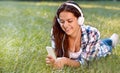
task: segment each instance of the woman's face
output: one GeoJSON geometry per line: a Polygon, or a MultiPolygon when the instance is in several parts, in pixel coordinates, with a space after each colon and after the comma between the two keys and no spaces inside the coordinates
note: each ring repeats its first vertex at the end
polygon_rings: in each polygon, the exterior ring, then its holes
{"type": "Polygon", "coordinates": [[[76,17],[70,12],[64,11],[60,13],[59,16],[60,21],[60,25],[63,31],[65,31],[66,34],[71,36],[74,35],[75,32],[77,32],[79,27],[77,17],[76,17]]]}

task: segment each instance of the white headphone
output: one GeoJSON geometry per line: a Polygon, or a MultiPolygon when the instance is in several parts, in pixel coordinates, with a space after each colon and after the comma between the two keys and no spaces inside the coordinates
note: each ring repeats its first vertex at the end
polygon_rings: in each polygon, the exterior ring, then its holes
{"type": "MultiPolygon", "coordinates": [[[[69,5],[74,7],[80,12],[81,16],[78,17],[78,23],[79,25],[83,25],[84,23],[84,19],[82,11],[77,5],[70,3],[66,3],[64,4],[69,5]]],[[[57,18],[58,23],[61,24],[60,21],[60,20],[61,19],[57,18]]]]}

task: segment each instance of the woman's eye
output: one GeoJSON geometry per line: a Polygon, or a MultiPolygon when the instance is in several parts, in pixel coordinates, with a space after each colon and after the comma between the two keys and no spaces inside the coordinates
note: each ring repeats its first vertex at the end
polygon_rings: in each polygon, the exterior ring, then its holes
{"type": "Polygon", "coordinates": [[[69,21],[68,22],[68,23],[72,23],[72,20],[71,20],[69,21]]]}
{"type": "Polygon", "coordinates": [[[64,21],[60,21],[60,23],[64,23],[64,21]]]}

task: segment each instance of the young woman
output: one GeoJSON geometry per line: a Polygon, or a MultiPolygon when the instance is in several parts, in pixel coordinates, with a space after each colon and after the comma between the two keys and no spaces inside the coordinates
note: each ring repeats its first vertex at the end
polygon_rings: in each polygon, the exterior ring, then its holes
{"type": "Polygon", "coordinates": [[[87,61],[91,61],[93,59],[97,58],[104,57],[112,52],[112,48],[114,48],[118,42],[118,35],[116,34],[114,34],[109,38],[102,40],[100,40],[100,35],[99,31],[95,28],[90,26],[84,25],[84,17],[82,12],[79,6],[79,5],[72,1],[68,1],[64,3],[58,8],[55,18],[54,16],[54,18],[53,27],[51,33],[52,39],[52,47],[54,50],[57,57],[56,61],[51,55],[48,55],[46,59],[46,63],[51,65],[56,68],[63,68],[64,66],[65,65],[75,67],[79,67],[77,66],[83,65],[87,63],[87,61]]]}

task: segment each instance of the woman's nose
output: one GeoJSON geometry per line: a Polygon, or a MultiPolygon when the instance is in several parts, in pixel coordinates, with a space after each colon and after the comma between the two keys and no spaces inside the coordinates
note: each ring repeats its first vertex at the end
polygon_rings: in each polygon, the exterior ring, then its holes
{"type": "Polygon", "coordinates": [[[63,26],[66,27],[68,26],[68,22],[66,21],[63,26]]]}

